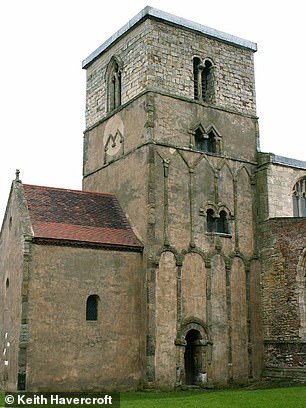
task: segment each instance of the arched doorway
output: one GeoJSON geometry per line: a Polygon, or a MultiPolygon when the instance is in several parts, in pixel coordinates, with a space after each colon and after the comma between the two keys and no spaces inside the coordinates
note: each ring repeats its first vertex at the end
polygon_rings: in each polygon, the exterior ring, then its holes
{"type": "Polygon", "coordinates": [[[188,385],[194,385],[201,381],[200,377],[203,372],[202,368],[203,366],[203,355],[202,351],[201,342],[202,337],[199,331],[194,329],[188,331],[185,337],[186,343],[184,356],[185,370],[185,383],[188,385]]]}
{"type": "Polygon", "coordinates": [[[189,317],[182,322],[181,328],[178,332],[176,337],[175,344],[178,348],[177,350],[176,375],[176,381],[177,385],[194,385],[201,386],[210,381],[211,372],[212,350],[212,342],[209,329],[205,323],[202,320],[195,317],[189,317]]]}

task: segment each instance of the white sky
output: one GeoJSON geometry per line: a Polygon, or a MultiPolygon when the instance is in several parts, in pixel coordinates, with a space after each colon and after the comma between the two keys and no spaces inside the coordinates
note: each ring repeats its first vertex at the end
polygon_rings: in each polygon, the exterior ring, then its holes
{"type": "Polygon", "coordinates": [[[20,179],[25,183],[77,189],[81,189],[83,132],[85,128],[85,71],[81,69],[81,62],[93,51],[147,5],[257,43],[258,51],[255,55],[255,78],[261,142],[261,150],[306,161],[304,150],[306,133],[303,127],[306,89],[305,72],[305,45],[306,33],[305,14],[302,0],[281,1],[215,0],[194,0],[189,2],[173,0],[119,0],[115,1],[97,0],[0,0],[0,149],[1,153],[0,168],[0,224],[3,217],[11,183],[15,176],[15,169],[21,169],[20,179]]]}

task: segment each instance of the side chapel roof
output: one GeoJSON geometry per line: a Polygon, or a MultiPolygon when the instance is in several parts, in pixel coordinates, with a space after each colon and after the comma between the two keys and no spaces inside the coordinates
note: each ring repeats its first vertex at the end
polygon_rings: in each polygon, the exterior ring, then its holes
{"type": "Polygon", "coordinates": [[[23,187],[25,199],[33,232],[33,240],[39,243],[41,242],[60,241],[63,243],[79,244],[109,247],[113,247],[138,251],[142,250],[142,245],[134,233],[115,196],[110,194],[46,187],[24,184],[23,187]]]}

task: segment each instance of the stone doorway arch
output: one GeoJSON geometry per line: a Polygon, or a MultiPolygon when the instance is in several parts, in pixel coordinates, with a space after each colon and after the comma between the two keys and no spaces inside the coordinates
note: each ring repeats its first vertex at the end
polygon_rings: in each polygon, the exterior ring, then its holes
{"type": "Polygon", "coordinates": [[[203,366],[205,366],[205,361],[203,361],[203,354],[201,350],[201,336],[200,332],[194,329],[188,331],[185,338],[186,342],[184,357],[185,385],[196,385],[199,381],[204,380],[201,376],[205,376],[206,373],[203,373],[203,366]]]}
{"type": "Polygon", "coordinates": [[[176,385],[203,385],[209,381],[211,358],[211,350],[212,342],[206,326],[200,319],[189,319],[182,324],[182,328],[179,332],[175,343],[177,347],[177,374],[176,385]]]}

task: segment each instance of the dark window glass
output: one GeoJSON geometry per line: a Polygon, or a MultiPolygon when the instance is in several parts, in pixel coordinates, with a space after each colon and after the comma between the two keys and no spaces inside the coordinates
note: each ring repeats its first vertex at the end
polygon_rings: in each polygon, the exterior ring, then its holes
{"type": "Polygon", "coordinates": [[[92,321],[96,321],[98,317],[98,305],[99,297],[96,295],[91,295],[87,298],[86,307],[86,320],[92,321]]]}

